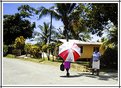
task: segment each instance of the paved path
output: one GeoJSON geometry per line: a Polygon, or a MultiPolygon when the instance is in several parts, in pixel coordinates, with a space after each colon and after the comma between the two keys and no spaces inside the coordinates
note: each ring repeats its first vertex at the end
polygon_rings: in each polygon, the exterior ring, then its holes
{"type": "Polygon", "coordinates": [[[11,59],[3,58],[3,86],[12,85],[25,85],[23,86],[30,85],[28,86],[32,85],[37,86],[37,85],[42,86],[54,86],[58,85],[63,86],[69,85],[69,86],[73,85],[74,86],[85,86],[83,85],[90,86],[95,85],[102,86],[107,85],[105,86],[111,85],[116,86],[118,82],[118,80],[117,73],[101,73],[99,77],[97,76],[90,75],[90,73],[73,72],[70,70],[71,77],[67,77],[65,76],[66,72],[63,72],[59,70],[59,65],[58,67],[54,66],[47,65],[35,63],[27,61],[23,61],[18,59],[11,59]]]}

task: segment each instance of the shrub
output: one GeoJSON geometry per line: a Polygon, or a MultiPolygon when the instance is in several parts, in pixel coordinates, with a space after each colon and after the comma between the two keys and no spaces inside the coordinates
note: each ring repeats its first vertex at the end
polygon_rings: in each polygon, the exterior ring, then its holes
{"type": "Polygon", "coordinates": [[[25,40],[23,36],[19,36],[21,37],[18,37],[15,39],[14,46],[15,49],[20,49],[18,52],[19,53],[21,49],[21,53],[21,54],[25,54],[24,50],[25,40]]]}
{"type": "Polygon", "coordinates": [[[25,48],[26,53],[30,53],[30,55],[31,55],[35,58],[41,58],[41,50],[39,46],[35,45],[26,44],[24,50],[25,48]]]}
{"type": "Polygon", "coordinates": [[[27,57],[27,54],[30,54],[32,45],[29,43],[27,43],[26,45],[25,43],[24,50],[26,54],[27,57]]]}
{"type": "Polygon", "coordinates": [[[117,49],[109,48],[107,48],[102,56],[101,61],[101,65],[107,67],[113,68],[117,69],[118,65],[118,58],[117,49]]]}
{"type": "Polygon", "coordinates": [[[8,46],[7,45],[3,45],[3,56],[6,56],[8,51],[8,46]]]}
{"type": "Polygon", "coordinates": [[[19,49],[15,49],[11,52],[16,56],[20,56],[21,54],[21,50],[19,49]]]}

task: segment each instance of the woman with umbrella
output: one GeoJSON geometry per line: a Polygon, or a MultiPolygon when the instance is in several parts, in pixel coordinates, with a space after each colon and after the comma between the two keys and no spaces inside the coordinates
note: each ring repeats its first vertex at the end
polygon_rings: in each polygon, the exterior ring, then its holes
{"type": "Polygon", "coordinates": [[[64,63],[64,68],[66,69],[67,73],[66,75],[69,76],[70,75],[69,71],[71,62],[73,62],[77,60],[80,56],[80,47],[79,47],[74,43],[67,42],[65,43],[60,46],[59,47],[59,55],[62,59],[63,57],[64,63]]]}

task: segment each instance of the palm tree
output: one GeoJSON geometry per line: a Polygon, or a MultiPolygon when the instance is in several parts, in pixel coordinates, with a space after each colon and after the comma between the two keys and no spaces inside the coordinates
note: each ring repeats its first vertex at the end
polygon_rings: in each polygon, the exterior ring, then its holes
{"type": "MultiPolygon", "coordinates": [[[[38,27],[39,27],[41,32],[34,32],[35,37],[36,36],[35,40],[38,40],[36,41],[40,40],[41,43],[44,47],[44,51],[45,49],[46,51],[45,46],[48,46],[50,35],[50,29],[49,31],[50,27],[49,29],[50,25],[49,23],[45,23],[44,21],[43,25],[39,25],[38,27]]],[[[55,34],[57,34],[55,30],[54,32],[54,27],[52,25],[52,29],[51,32],[52,30],[51,36],[52,36],[51,40],[53,41],[56,37],[57,35],[55,34]]],[[[48,50],[48,54],[46,55],[49,55],[50,52],[48,50]]],[[[48,56],[48,60],[49,60],[49,56],[48,56]]],[[[49,48],[48,47],[48,49],[49,49],[49,48]]]]}
{"type": "MultiPolygon", "coordinates": [[[[43,25],[40,25],[38,26],[41,32],[36,32],[35,30],[34,35],[37,37],[34,39],[38,41],[39,39],[41,43],[42,42],[45,44],[49,43],[50,32],[49,31],[50,27],[49,29],[50,25],[49,23],[45,23],[44,21],[43,25]]],[[[52,31],[51,29],[52,33],[51,36],[52,36],[51,40],[54,40],[56,36],[57,33],[56,32],[54,29],[53,25],[52,27],[52,31]]]]}
{"type": "Polygon", "coordinates": [[[20,5],[22,6],[18,7],[18,11],[20,11],[20,13],[25,19],[25,17],[29,17],[32,16],[33,12],[37,10],[35,9],[34,8],[29,6],[30,5],[20,5]]]}
{"type": "Polygon", "coordinates": [[[79,12],[79,6],[77,4],[73,3],[56,3],[55,6],[52,7],[48,9],[44,7],[40,7],[37,11],[38,15],[39,13],[39,18],[40,18],[46,15],[50,14],[52,18],[56,18],[54,19],[58,20],[62,19],[60,20],[63,22],[64,26],[64,30],[63,34],[64,34],[68,42],[68,32],[70,32],[74,34],[74,31],[71,25],[72,23],[73,22],[78,19],[80,12],[79,14],[80,10],[79,12]]]}

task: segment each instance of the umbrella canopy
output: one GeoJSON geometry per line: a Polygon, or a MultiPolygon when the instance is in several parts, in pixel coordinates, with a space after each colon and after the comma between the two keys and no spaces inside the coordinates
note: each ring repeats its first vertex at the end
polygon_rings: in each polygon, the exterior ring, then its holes
{"type": "Polygon", "coordinates": [[[68,61],[73,62],[77,60],[80,56],[80,47],[79,47],[74,43],[67,42],[65,43],[60,46],[59,47],[59,56],[65,60],[63,61],[68,61]]]}

